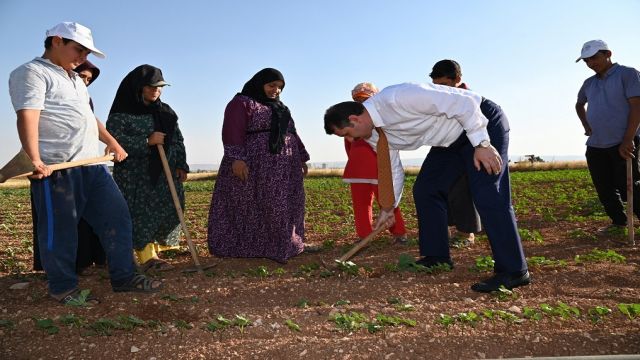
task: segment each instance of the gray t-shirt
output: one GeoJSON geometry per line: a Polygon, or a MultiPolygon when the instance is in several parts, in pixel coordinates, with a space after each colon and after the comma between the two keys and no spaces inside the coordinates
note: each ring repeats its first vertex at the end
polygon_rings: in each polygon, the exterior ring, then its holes
{"type": "Polygon", "coordinates": [[[10,75],[9,82],[9,89],[12,103],[16,112],[25,109],[40,110],[39,129],[39,150],[42,161],[47,164],[91,158],[101,156],[99,146],[99,136],[96,117],[93,113],[89,104],[89,94],[83,81],[73,72],[69,73],[61,67],[52,63],[47,59],[38,57],[33,60],[16,68],[10,75]]]}
{"type": "Polygon", "coordinates": [[[578,93],[578,103],[587,103],[587,120],[592,130],[592,134],[586,142],[587,146],[599,148],[609,148],[620,144],[627,128],[630,108],[628,99],[634,97],[640,97],[640,72],[633,68],[619,65],[615,63],[607,72],[604,77],[600,78],[596,75],[589,78],[584,82],[578,93]]]}

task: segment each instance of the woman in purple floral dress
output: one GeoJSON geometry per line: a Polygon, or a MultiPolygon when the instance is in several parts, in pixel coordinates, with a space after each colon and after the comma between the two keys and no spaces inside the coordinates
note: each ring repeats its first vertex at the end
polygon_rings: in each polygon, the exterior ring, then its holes
{"type": "Polygon", "coordinates": [[[224,154],[214,188],[208,222],[208,243],[211,254],[223,257],[263,257],[284,263],[290,258],[302,252],[304,248],[304,220],[305,198],[303,179],[307,172],[308,154],[296,131],[289,109],[281,102],[279,96],[285,84],[282,74],[277,69],[267,68],[255,74],[244,86],[241,93],[237,94],[226,107],[222,132],[224,154]]]}

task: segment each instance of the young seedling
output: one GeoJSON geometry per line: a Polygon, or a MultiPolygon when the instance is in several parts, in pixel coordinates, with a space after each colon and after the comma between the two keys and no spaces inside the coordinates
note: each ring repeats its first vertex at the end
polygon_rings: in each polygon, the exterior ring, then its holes
{"type": "Polygon", "coordinates": [[[34,318],[35,323],[37,328],[45,332],[46,334],[51,335],[55,334],[59,332],[59,328],[58,327],[54,325],[54,321],[52,319],[46,318],[42,319],[38,319],[34,318]]]}
{"type": "Polygon", "coordinates": [[[307,308],[309,303],[309,300],[302,298],[301,299],[300,298],[296,304],[296,307],[301,308],[307,308]]]}
{"type": "Polygon", "coordinates": [[[179,329],[183,329],[188,330],[193,328],[193,325],[192,325],[184,320],[180,319],[174,322],[174,326],[179,329]]]}
{"type": "Polygon", "coordinates": [[[87,324],[87,321],[83,318],[79,316],[77,316],[73,314],[67,314],[69,315],[64,315],[60,317],[59,321],[63,324],[69,327],[81,328],[87,324]]]}
{"type": "Polygon", "coordinates": [[[308,277],[312,276],[312,273],[320,268],[320,265],[316,263],[312,263],[310,264],[304,264],[300,265],[298,270],[294,273],[294,276],[301,277],[308,277]]]}
{"type": "Polygon", "coordinates": [[[476,313],[472,311],[468,312],[463,312],[458,314],[454,316],[457,321],[466,324],[470,325],[471,327],[475,327],[475,326],[478,322],[482,320],[482,318],[476,313]]]}
{"type": "Polygon", "coordinates": [[[621,313],[629,318],[629,320],[633,320],[634,319],[640,315],[640,304],[636,303],[629,304],[621,303],[617,305],[618,308],[621,313]]]}
{"type": "Polygon", "coordinates": [[[350,312],[349,314],[345,314],[341,313],[335,314],[331,319],[339,329],[346,331],[352,331],[357,330],[363,327],[368,322],[368,318],[364,315],[360,313],[356,312],[350,312]]]}
{"type": "Polygon", "coordinates": [[[453,316],[446,314],[440,314],[436,322],[444,327],[448,335],[449,329],[449,327],[453,325],[454,324],[456,320],[453,316]]]}
{"type": "Polygon", "coordinates": [[[125,315],[121,315],[116,318],[116,319],[119,325],[119,328],[128,331],[130,331],[137,327],[144,327],[147,325],[146,321],[140,319],[133,315],[123,316],[125,315]]]}
{"type": "Polygon", "coordinates": [[[0,328],[12,329],[16,326],[15,325],[11,320],[0,319],[0,328]]]}
{"type": "Polygon", "coordinates": [[[379,314],[375,316],[375,321],[382,326],[394,326],[405,325],[411,327],[413,327],[417,324],[416,320],[399,317],[392,316],[388,316],[383,314],[379,314]]]}
{"type": "Polygon", "coordinates": [[[513,313],[502,310],[496,310],[496,315],[502,320],[508,323],[509,324],[522,322],[522,319],[521,319],[513,313]]]}
{"type": "Polygon", "coordinates": [[[112,336],[112,331],[119,328],[121,326],[117,322],[111,319],[105,318],[100,318],[93,323],[89,325],[89,328],[99,335],[108,336],[112,336]]]}
{"type": "Polygon", "coordinates": [[[285,324],[291,331],[300,332],[301,330],[299,325],[294,322],[290,319],[285,320],[285,324]]]}
{"type": "Polygon", "coordinates": [[[491,256],[485,256],[481,257],[477,257],[475,260],[475,264],[473,268],[474,272],[486,272],[493,271],[495,262],[491,256]]]}
{"type": "Polygon", "coordinates": [[[347,274],[353,275],[356,276],[359,274],[359,266],[351,261],[341,261],[337,259],[335,261],[337,265],[339,270],[347,274]]]}
{"type": "Polygon", "coordinates": [[[259,266],[254,269],[247,269],[245,273],[249,276],[257,277],[263,279],[270,276],[271,275],[267,267],[263,266],[259,266]]]}
{"type": "Polygon", "coordinates": [[[507,289],[503,286],[500,286],[498,290],[496,291],[491,292],[491,295],[495,297],[498,301],[507,301],[514,300],[518,298],[518,295],[516,291],[507,289]]]}
{"type": "Polygon", "coordinates": [[[495,315],[496,317],[495,311],[490,309],[487,309],[482,311],[482,316],[483,316],[487,319],[491,320],[491,322],[494,322],[495,320],[495,315]]]}
{"type": "Polygon", "coordinates": [[[243,332],[245,327],[251,324],[251,320],[250,320],[247,318],[245,316],[236,314],[235,317],[233,324],[234,325],[239,327],[240,329],[241,335],[243,332]]]}
{"type": "Polygon", "coordinates": [[[388,304],[396,305],[398,304],[402,304],[402,300],[400,298],[396,297],[391,297],[387,299],[388,304]]]}
{"type": "Polygon", "coordinates": [[[576,318],[580,316],[580,310],[576,307],[570,306],[562,302],[558,302],[556,307],[550,305],[545,303],[540,304],[540,309],[546,314],[550,316],[557,316],[563,319],[568,319],[572,317],[576,318]]]}
{"type": "Polygon", "coordinates": [[[533,308],[524,306],[522,312],[523,310],[523,314],[524,318],[532,320],[537,321],[542,319],[542,313],[533,308]]]}
{"type": "Polygon", "coordinates": [[[84,290],[81,290],[79,295],[77,299],[72,299],[65,303],[65,305],[75,307],[86,307],[92,305],[87,302],[88,297],[91,291],[92,290],[86,289],[82,289],[84,290]]]}
{"type": "Polygon", "coordinates": [[[596,306],[590,309],[589,308],[588,313],[592,322],[593,323],[597,323],[603,321],[604,318],[612,313],[611,309],[605,306],[596,306]]]}
{"type": "Polygon", "coordinates": [[[335,240],[324,240],[322,244],[322,249],[325,250],[330,250],[334,248],[335,246],[335,240]]]}
{"type": "Polygon", "coordinates": [[[552,267],[562,267],[567,266],[567,262],[566,260],[562,260],[548,259],[543,256],[535,256],[527,258],[527,263],[532,266],[539,267],[545,266],[552,267]]]}
{"type": "Polygon", "coordinates": [[[417,272],[422,272],[430,274],[434,274],[442,272],[449,272],[453,269],[448,264],[444,263],[440,264],[430,267],[426,267],[422,265],[416,263],[414,258],[408,254],[400,254],[398,262],[398,268],[400,271],[417,272]]]}
{"type": "Polygon", "coordinates": [[[172,302],[176,302],[180,300],[179,299],[177,295],[171,294],[165,294],[160,297],[163,300],[167,300],[172,302]]]}
{"type": "Polygon", "coordinates": [[[535,230],[532,231],[527,229],[521,228],[519,228],[518,231],[520,235],[522,241],[532,241],[539,244],[544,243],[544,240],[542,236],[539,231],[535,230]]]}
{"type": "Polygon", "coordinates": [[[614,250],[609,249],[605,251],[595,248],[590,253],[583,255],[576,255],[574,259],[575,263],[577,264],[589,262],[608,262],[621,264],[626,262],[626,258],[622,255],[619,254],[614,250]]]}

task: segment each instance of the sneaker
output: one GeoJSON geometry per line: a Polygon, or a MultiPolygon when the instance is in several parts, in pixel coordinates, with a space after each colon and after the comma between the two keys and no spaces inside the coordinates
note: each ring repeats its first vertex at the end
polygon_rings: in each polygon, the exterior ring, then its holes
{"type": "Polygon", "coordinates": [[[498,291],[501,286],[510,290],[516,287],[527,285],[531,283],[531,279],[528,270],[523,273],[522,272],[510,273],[499,273],[490,278],[474,284],[470,287],[474,291],[488,293],[495,291],[498,291]]]}
{"type": "Polygon", "coordinates": [[[460,232],[455,235],[449,239],[449,243],[451,247],[456,248],[465,248],[469,247],[475,243],[475,237],[474,233],[464,233],[460,232]]]}

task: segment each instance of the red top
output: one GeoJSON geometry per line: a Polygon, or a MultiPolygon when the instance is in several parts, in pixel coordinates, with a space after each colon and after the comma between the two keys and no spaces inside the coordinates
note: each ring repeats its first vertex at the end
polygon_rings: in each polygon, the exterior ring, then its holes
{"type": "Polygon", "coordinates": [[[345,147],[348,158],[348,160],[343,173],[343,179],[364,179],[377,180],[377,156],[374,150],[366,141],[361,139],[351,142],[345,139],[345,147]]]}

